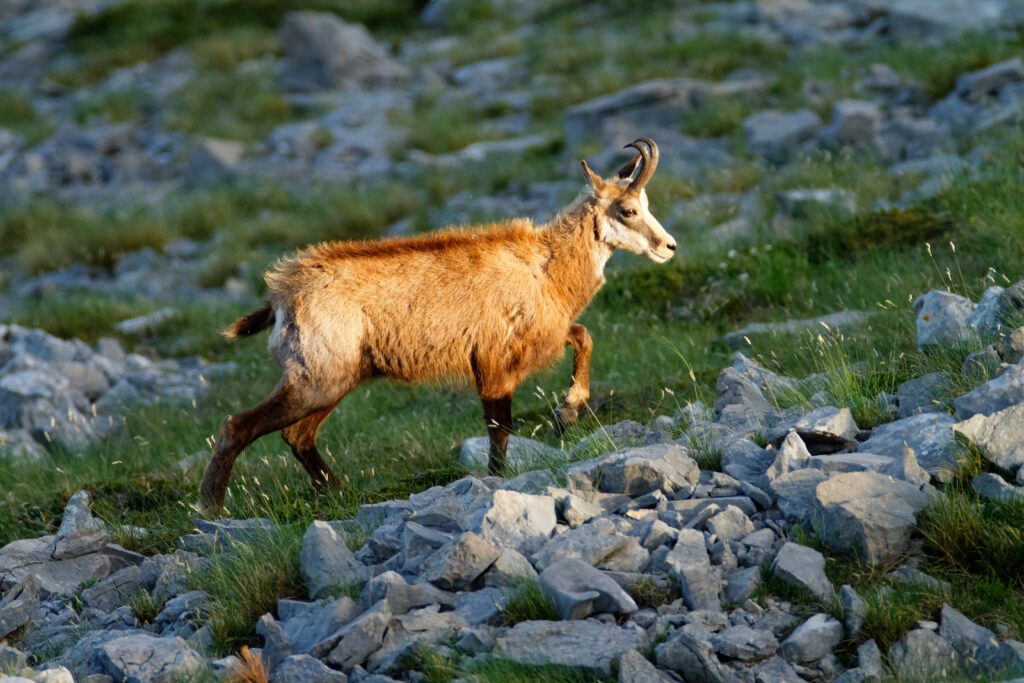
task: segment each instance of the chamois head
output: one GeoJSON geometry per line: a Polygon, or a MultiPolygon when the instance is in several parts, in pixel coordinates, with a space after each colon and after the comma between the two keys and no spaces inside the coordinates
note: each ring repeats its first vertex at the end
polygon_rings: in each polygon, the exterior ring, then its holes
{"type": "Polygon", "coordinates": [[[625,147],[635,149],[638,154],[618,172],[614,179],[605,180],[592,171],[585,160],[581,162],[584,174],[600,216],[597,229],[597,238],[613,248],[619,248],[643,255],[658,263],[663,263],[671,259],[676,249],[676,241],[650,212],[645,186],[653,175],[659,160],[658,147],[650,138],[642,137],[625,147]],[[640,167],[635,178],[631,177],[640,167]]]}

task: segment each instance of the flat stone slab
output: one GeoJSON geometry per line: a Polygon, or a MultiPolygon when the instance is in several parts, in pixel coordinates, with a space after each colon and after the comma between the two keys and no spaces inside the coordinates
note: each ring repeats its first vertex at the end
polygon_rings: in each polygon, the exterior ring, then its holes
{"type": "Polygon", "coordinates": [[[502,657],[521,664],[549,664],[594,669],[606,675],[610,673],[612,665],[624,652],[644,646],[638,631],[590,620],[553,622],[543,621],[528,621],[519,623],[497,639],[496,650],[502,657]]]}

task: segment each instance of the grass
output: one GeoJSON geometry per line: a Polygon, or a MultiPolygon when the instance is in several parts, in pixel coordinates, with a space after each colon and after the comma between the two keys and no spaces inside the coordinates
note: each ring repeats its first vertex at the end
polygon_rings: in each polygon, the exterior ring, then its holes
{"type": "Polygon", "coordinates": [[[510,588],[508,599],[501,613],[505,625],[511,626],[524,621],[544,620],[555,621],[559,619],[558,613],[554,604],[544,593],[537,579],[523,579],[515,582],[510,588]]]}
{"type": "Polygon", "coordinates": [[[10,129],[24,137],[27,144],[31,145],[43,139],[52,132],[53,126],[50,122],[40,116],[28,96],[19,91],[9,90],[0,90],[0,127],[10,129]]]}
{"type": "Polygon", "coordinates": [[[291,107],[276,87],[276,77],[269,67],[257,65],[255,67],[224,72],[206,71],[196,77],[172,98],[167,116],[167,128],[206,136],[246,141],[262,140],[277,126],[292,119],[291,107]]]}
{"type": "Polygon", "coordinates": [[[128,603],[134,617],[140,624],[145,625],[152,623],[163,608],[163,603],[155,599],[151,592],[144,590],[140,590],[132,595],[128,603]]]}
{"type": "Polygon", "coordinates": [[[214,647],[220,654],[227,654],[252,641],[255,623],[262,614],[275,612],[278,598],[306,599],[306,593],[299,566],[299,552],[301,548],[303,528],[298,525],[285,525],[248,543],[234,543],[226,549],[211,556],[208,563],[191,577],[194,588],[206,591],[210,598],[208,621],[214,641],[214,647]]]}

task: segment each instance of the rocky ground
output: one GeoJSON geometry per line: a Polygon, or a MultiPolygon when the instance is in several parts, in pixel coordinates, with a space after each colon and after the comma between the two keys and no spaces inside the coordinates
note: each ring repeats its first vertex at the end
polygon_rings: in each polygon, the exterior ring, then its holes
{"type": "Polygon", "coordinates": [[[0,481],[0,681],[268,680],[275,681],[738,681],[1011,680],[1024,675],[1024,431],[1024,301],[1021,185],[1024,10],[1011,0],[767,0],[702,3],[574,3],[563,0],[329,2],[263,3],[109,0],[15,0],[0,8],[0,481]],[[548,428],[551,403],[565,376],[540,378],[511,445],[509,478],[482,477],[487,448],[472,403],[447,388],[374,390],[346,401],[344,426],[324,430],[328,453],[349,485],[343,495],[314,497],[278,447],[261,445],[240,465],[225,519],[202,519],[191,507],[209,439],[222,415],[254,401],[272,378],[254,347],[227,348],[215,331],[260,296],[259,271],[283,250],[317,239],[371,237],[516,214],[547,219],[580,189],[567,173],[583,154],[600,170],[618,167],[621,145],[644,133],[657,140],[664,156],[651,192],[657,215],[687,249],[670,267],[640,270],[614,261],[608,285],[585,319],[596,340],[593,415],[561,437],[548,428]]]}

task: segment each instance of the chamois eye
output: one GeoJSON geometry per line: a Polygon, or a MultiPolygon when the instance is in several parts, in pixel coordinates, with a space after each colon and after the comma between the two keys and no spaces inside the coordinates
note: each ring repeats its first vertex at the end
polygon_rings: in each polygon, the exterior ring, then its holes
{"type": "Polygon", "coordinates": [[[637,212],[633,209],[628,208],[624,208],[620,211],[622,215],[627,218],[635,216],[637,212]]]}

